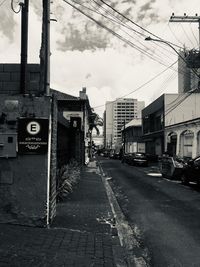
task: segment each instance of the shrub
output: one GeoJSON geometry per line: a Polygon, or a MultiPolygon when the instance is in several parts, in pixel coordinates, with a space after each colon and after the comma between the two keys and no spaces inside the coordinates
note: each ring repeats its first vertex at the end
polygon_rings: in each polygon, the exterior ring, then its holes
{"type": "Polygon", "coordinates": [[[58,201],[62,201],[65,198],[71,193],[73,192],[75,186],[76,186],[80,179],[80,166],[76,160],[71,160],[68,165],[64,165],[58,170],[57,177],[57,197],[58,201]]]}

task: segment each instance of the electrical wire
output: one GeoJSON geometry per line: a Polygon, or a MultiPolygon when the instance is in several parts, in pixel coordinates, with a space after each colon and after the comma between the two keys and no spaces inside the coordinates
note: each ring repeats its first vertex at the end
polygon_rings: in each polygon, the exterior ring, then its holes
{"type": "MultiPolygon", "coordinates": [[[[127,17],[123,14],[110,5],[108,4],[103,0],[98,0],[101,1],[103,3],[115,12],[121,16],[125,19],[141,29],[151,35],[161,40],[162,40],[162,38],[158,36],[147,30],[138,24],[134,22],[134,21],[127,17]]],[[[174,46],[178,47],[179,48],[183,48],[171,42],[166,41],[169,43],[174,46]]]]}
{"type": "MultiPolygon", "coordinates": [[[[124,23],[122,19],[116,18],[110,11],[100,5],[97,1],[93,0],[90,1],[92,1],[102,9],[104,10],[106,14],[108,14],[116,20],[117,19],[117,23],[118,23],[124,27],[125,27],[130,30],[134,32],[138,37],[142,38],[142,41],[144,41],[144,39],[146,36],[145,34],[138,31],[134,29],[125,23],[124,23]]],[[[158,46],[159,47],[168,52],[172,54],[174,54],[173,51],[166,48],[162,46],[158,43],[155,44],[156,50],[158,46]]]]}
{"type": "MultiPolygon", "coordinates": [[[[124,41],[128,44],[134,47],[135,49],[135,45],[134,45],[129,41],[128,41],[124,38],[118,34],[113,31],[109,28],[104,25],[100,22],[96,20],[92,17],[87,14],[75,6],[68,2],[69,1],[64,0],[64,2],[65,2],[71,6],[76,9],[84,15],[86,16],[95,22],[100,26],[104,28],[116,36],[123,41],[124,41]]],[[[143,86],[152,81],[153,80],[151,80],[147,82],[142,86],[141,86],[127,94],[123,96],[120,96],[122,97],[120,98],[125,97],[142,88],[143,86]]],[[[181,103],[188,97],[186,96],[185,98],[180,100],[178,104],[176,103],[174,107],[170,107],[172,108],[170,109],[169,112],[179,105],[181,103]]],[[[105,105],[101,105],[101,106],[94,107],[94,108],[98,108],[103,106],[105,105]]],[[[110,103],[116,102],[116,100],[112,101],[110,103]]],[[[140,48],[138,48],[140,52],[141,52],[140,48]]],[[[170,65],[169,68],[171,67],[170,65]]],[[[195,74],[197,75],[196,72],[195,74]]],[[[175,64],[174,62],[173,64],[175,64]]]]}
{"type": "Polygon", "coordinates": [[[193,48],[195,45],[194,44],[189,37],[182,24],[180,24],[182,29],[182,30],[189,41],[193,48]]]}
{"type": "MultiPolygon", "coordinates": [[[[135,89],[126,94],[119,97],[117,97],[117,99],[113,101],[110,101],[109,105],[110,104],[116,102],[118,98],[123,98],[128,96],[137,91],[141,89],[147,85],[160,76],[164,73],[169,69],[170,69],[171,66],[176,64],[177,62],[176,60],[175,62],[162,71],[157,74],[147,81],[135,89]]],[[[106,105],[100,105],[92,108],[96,109],[94,108],[99,108],[104,106],[106,105]]]]}
{"type": "Polygon", "coordinates": [[[0,3],[0,7],[1,6],[8,0],[4,0],[0,3]]]}
{"type": "Polygon", "coordinates": [[[170,31],[174,37],[182,46],[183,48],[184,46],[184,45],[178,38],[173,31],[168,21],[168,25],[167,23],[169,30],[170,28],[170,31]]]}
{"type": "Polygon", "coordinates": [[[193,36],[197,44],[197,48],[199,45],[198,41],[194,33],[193,29],[191,25],[191,23],[189,24],[190,26],[190,28],[193,36]]]}
{"type": "MultiPolygon", "coordinates": [[[[166,60],[163,62],[160,61],[160,57],[161,56],[156,56],[159,57],[157,60],[155,58],[155,54],[154,52],[153,59],[151,54],[150,57],[150,58],[165,66],[167,66],[166,64],[166,60]]],[[[84,5],[71,0],[73,2],[96,13],[100,15],[102,15],[102,13],[100,13],[97,11],[93,9],[89,8],[84,5]]],[[[135,47],[133,47],[138,50],[138,48],[140,53],[142,48],[138,47],[136,48],[136,46],[136,45],[132,43],[128,40],[130,46],[131,44],[135,46],[135,47]]],[[[93,20],[97,23],[96,19],[90,18],[92,17],[88,15],[83,12],[85,16],[86,16],[93,20]]],[[[187,75],[184,70],[183,68],[179,68],[179,73],[183,72],[184,73],[187,75]]],[[[91,0],[95,3],[98,4],[99,7],[102,8],[102,6],[94,0],[91,0]]],[[[144,51],[143,49],[143,53],[145,53],[148,57],[147,53],[149,54],[146,50],[144,51]]],[[[77,10],[81,12],[77,7],[70,4],[72,6],[77,9],[77,10]]],[[[193,70],[194,74],[198,76],[198,75],[195,70],[193,70]]],[[[121,39],[122,41],[127,42],[127,39],[121,39]]],[[[126,32],[131,38],[133,38],[131,35],[126,32]]],[[[99,26],[104,26],[101,22],[97,22],[100,23],[102,24],[99,26]]],[[[182,57],[181,57],[183,61],[185,61],[186,62],[184,58],[182,57]]],[[[114,17],[114,21],[116,22],[116,17],[114,17]]],[[[114,33],[114,31],[112,32],[115,36],[117,33],[114,33]]],[[[180,54],[179,53],[174,49],[176,52],[176,54],[180,54]]],[[[122,23],[121,19],[120,21],[120,25],[122,23]]],[[[104,15],[104,17],[108,18],[109,19],[108,17],[104,15]]],[[[131,28],[134,32],[136,31],[131,28]]],[[[125,25],[123,22],[123,26],[125,25]]],[[[106,11],[108,10],[106,9],[105,9],[106,11]]],[[[112,14],[110,13],[109,13],[110,15],[112,14]]],[[[109,29],[111,31],[113,30],[109,29]]],[[[118,38],[120,37],[118,36],[117,36],[118,38]]],[[[164,40],[159,40],[162,41],[164,40]]],[[[147,50],[146,46],[145,47],[147,50]]],[[[124,38],[123,36],[122,38],[124,38]]],[[[106,29],[108,30],[107,28],[106,29]]],[[[156,44],[157,46],[157,43],[156,44]]],[[[170,46],[170,43],[169,44],[170,46]]]]}
{"type": "MultiPolygon", "coordinates": [[[[135,30],[129,26],[125,24],[121,21],[116,19],[117,18],[113,18],[113,19],[100,12],[99,12],[95,9],[90,8],[80,3],[77,3],[79,5],[99,15],[100,15],[109,20],[112,22],[117,23],[117,24],[126,28],[132,31],[136,34],[140,34],[141,33],[135,30]]],[[[131,35],[126,31],[122,29],[119,29],[126,34],[132,39],[133,39],[146,49],[152,50],[142,43],[137,39],[131,35]]],[[[162,51],[159,51],[167,57],[167,60],[169,60],[169,56],[168,58],[162,51]]],[[[158,58],[156,59],[160,60],[160,56],[157,55],[158,58]]],[[[95,0],[92,1],[98,4],[95,0]]],[[[146,36],[142,34],[143,38],[146,36]]],[[[73,1],[75,4],[76,2],[77,1],[73,1]]],[[[144,38],[143,41],[144,43],[144,38]]],[[[150,51],[152,52],[154,51],[150,51]]],[[[166,60],[165,61],[166,63],[166,60]]]]}
{"type": "Polygon", "coordinates": [[[141,49],[141,48],[134,44],[130,41],[118,34],[103,24],[84,12],[84,11],[80,9],[66,0],[62,0],[65,2],[69,5],[71,6],[87,17],[93,21],[101,27],[105,29],[112,34],[124,42],[128,45],[134,48],[138,51],[147,56],[153,60],[159,63],[164,66],[167,66],[165,62],[160,61],[159,59],[155,59],[155,57],[145,50],[141,49]]]}
{"type": "Polygon", "coordinates": [[[19,10],[16,11],[14,7],[14,0],[11,0],[11,8],[14,13],[18,14],[21,10],[21,7],[22,9],[20,2],[19,5],[19,10]]]}
{"type": "MultiPolygon", "coordinates": [[[[156,60],[154,55],[152,55],[147,52],[134,44],[128,40],[116,33],[112,30],[108,28],[108,27],[104,25],[100,22],[94,19],[94,18],[87,14],[82,10],[81,10],[77,7],[65,0],[62,0],[77,10],[90,19],[96,23],[100,26],[102,27],[117,37],[121,40],[125,42],[127,44],[134,48],[143,54],[147,55],[148,57],[157,62],[163,65],[168,67],[165,62],[161,62],[160,60],[156,60]]],[[[181,72],[181,70],[178,71],[181,72]]]]}

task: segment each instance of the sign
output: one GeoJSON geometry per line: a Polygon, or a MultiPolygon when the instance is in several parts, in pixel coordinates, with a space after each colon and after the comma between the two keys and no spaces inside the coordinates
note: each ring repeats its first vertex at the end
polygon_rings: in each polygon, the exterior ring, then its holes
{"type": "Polygon", "coordinates": [[[20,118],[18,121],[18,153],[21,154],[40,154],[47,153],[48,149],[48,139],[49,125],[49,121],[48,119],[36,118],[20,118]]]}

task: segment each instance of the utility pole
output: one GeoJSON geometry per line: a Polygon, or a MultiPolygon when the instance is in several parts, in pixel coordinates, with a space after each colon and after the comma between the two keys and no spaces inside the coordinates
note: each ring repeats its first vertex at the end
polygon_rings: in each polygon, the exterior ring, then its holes
{"type": "Polygon", "coordinates": [[[50,87],[50,0],[43,0],[43,9],[42,28],[42,40],[40,52],[40,90],[41,92],[47,94],[45,95],[49,95],[50,87]]]}
{"type": "Polygon", "coordinates": [[[190,23],[198,23],[199,27],[198,26],[199,32],[199,52],[200,50],[200,16],[197,15],[197,14],[194,16],[187,16],[185,13],[184,16],[175,16],[173,12],[172,15],[170,18],[169,22],[176,22],[181,23],[179,22],[190,23]]]}
{"type": "Polygon", "coordinates": [[[198,75],[198,89],[200,89],[200,77],[198,74],[194,69],[199,69],[200,65],[200,15],[199,17],[196,13],[195,16],[187,16],[185,13],[184,16],[175,16],[173,12],[172,15],[170,18],[169,22],[176,22],[181,23],[179,22],[188,23],[198,23],[199,35],[199,51],[197,51],[193,50],[189,51],[189,56],[187,60],[187,66],[193,70],[193,72],[196,72],[196,75],[198,75]]]}
{"type": "Polygon", "coordinates": [[[125,149],[126,151],[125,146],[126,139],[125,132],[125,125],[126,123],[124,119],[123,128],[123,134],[124,132],[123,137],[123,145],[124,143],[123,148],[123,154],[125,154],[125,149]]]}
{"type": "Polygon", "coordinates": [[[28,20],[29,4],[29,0],[25,0],[24,3],[20,3],[22,12],[21,17],[21,61],[20,80],[20,93],[22,94],[26,94],[27,92],[27,61],[28,43],[28,20]]]}

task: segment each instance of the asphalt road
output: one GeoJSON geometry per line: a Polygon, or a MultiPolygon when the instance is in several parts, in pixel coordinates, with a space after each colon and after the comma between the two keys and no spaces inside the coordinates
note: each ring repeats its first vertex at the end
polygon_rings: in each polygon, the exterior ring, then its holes
{"type": "Polygon", "coordinates": [[[200,267],[200,191],[194,185],[190,186],[183,186],[180,182],[167,180],[156,174],[153,167],[140,167],[130,166],[126,164],[122,164],[119,160],[113,160],[101,158],[99,160],[106,176],[111,177],[110,182],[119,203],[142,247],[148,251],[150,266],[157,267],[200,267]]]}

